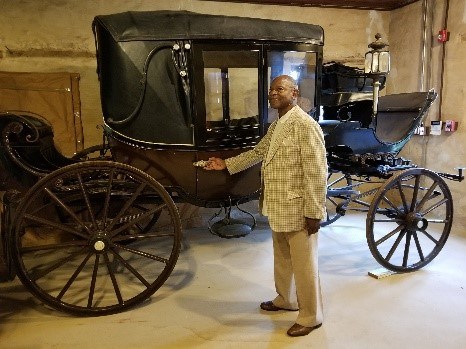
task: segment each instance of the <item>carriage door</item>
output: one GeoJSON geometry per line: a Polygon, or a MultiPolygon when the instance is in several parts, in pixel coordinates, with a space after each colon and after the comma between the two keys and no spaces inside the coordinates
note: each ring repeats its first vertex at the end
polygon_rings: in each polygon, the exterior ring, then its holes
{"type": "MultiPolygon", "coordinates": [[[[207,43],[202,45],[198,44],[194,49],[194,60],[196,119],[196,145],[198,150],[199,158],[204,159],[214,155],[224,158],[234,156],[245,150],[254,146],[260,139],[259,107],[262,103],[260,90],[259,76],[261,57],[260,45],[230,42],[227,44],[221,44],[207,43]]],[[[230,176],[225,173],[212,174],[205,171],[198,171],[197,193],[199,197],[213,199],[223,199],[243,197],[251,194],[258,190],[261,185],[258,166],[237,176],[230,176]]]]}

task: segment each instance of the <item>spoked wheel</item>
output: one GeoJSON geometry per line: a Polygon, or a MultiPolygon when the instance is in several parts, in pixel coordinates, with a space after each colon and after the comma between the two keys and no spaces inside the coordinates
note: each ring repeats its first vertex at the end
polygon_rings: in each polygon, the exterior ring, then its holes
{"type": "Polygon", "coordinates": [[[166,281],[173,269],[179,256],[181,233],[180,218],[175,205],[165,189],[149,175],[128,165],[106,161],[88,161],[64,167],[44,177],[26,193],[17,210],[12,237],[12,252],[18,275],[25,286],[42,301],[53,308],[73,314],[95,316],[116,313],[140,303],[152,295],[166,281]]]}
{"type": "Polygon", "coordinates": [[[327,189],[326,210],[327,214],[326,219],[321,222],[322,227],[326,226],[334,222],[340,218],[344,214],[352,192],[352,180],[350,176],[346,174],[342,174],[341,172],[334,173],[330,172],[327,179],[327,189]]]}
{"type": "Polygon", "coordinates": [[[378,262],[387,269],[400,272],[407,272],[419,269],[431,262],[441,250],[446,242],[451,229],[453,214],[453,204],[450,191],[444,180],[431,170],[413,168],[399,173],[388,180],[379,189],[375,195],[368,213],[366,223],[366,237],[371,253],[378,262]]]}

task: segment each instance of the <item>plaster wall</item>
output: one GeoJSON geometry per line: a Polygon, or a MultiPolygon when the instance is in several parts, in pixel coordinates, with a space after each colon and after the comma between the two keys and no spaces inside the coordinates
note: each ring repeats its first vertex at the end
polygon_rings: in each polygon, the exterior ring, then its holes
{"type": "MultiPolygon", "coordinates": [[[[457,173],[455,167],[466,166],[466,152],[464,144],[466,144],[466,97],[465,93],[466,69],[466,2],[462,0],[450,0],[449,4],[447,28],[450,33],[450,39],[444,44],[438,42],[437,37],[438,31],[443,28],[446,12],[446,0],[431,1],[432,9],[432,24],[429,38],[431,45],[431,61],[426,73],[429,77],[424,90],[434,88],[440,95],[429,111],[426,125],[430,125],[430,120],[454,120],[460,123],[457,131],[453,133],[442,132],[441,136],[414,136],[401,152],[402,156],[425,168],[440,172],[457,173]],[[445,57],[443,58],[443,45],[445,45],[445,57]],[[442,64],[444,73],[442,78],[442,64]]],[[[399,93],[420,90],[422,26],[423,11],[421,1],[391,12],[389,31],[390,35],[390,49],[392,53],[392,70],[388,79],[387,88],[387,93],[399,93]]],[[[453,232],[466,233],[466,187],[465,182],[457,182],[446,180],[454,198],[454,227],[453,232]]]]}

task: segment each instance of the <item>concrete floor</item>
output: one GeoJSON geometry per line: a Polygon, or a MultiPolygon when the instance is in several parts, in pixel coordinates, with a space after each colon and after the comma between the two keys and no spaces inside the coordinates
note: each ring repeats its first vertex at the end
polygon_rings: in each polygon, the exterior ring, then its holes
{"type": "Polygon", "coordinates": [[[120,314],[94,318],[73,317],[47,308],[37,302],[18,281],[0,284],[0,348],[179,348],[344,348],[424,348],[466,348],[466,331],[464,327],[466,308],[466,233],[453,231],[445,247],[432,263],[414,273],[392,275],[381,280],[368,276],[368,272],[380,267],[370,253],[365,238],[365,216],[350,213],[320,232],[319,243],[321,280],[324,299],[324,326],[305,337],[289,338],[285,332],[294,322],[296,313],[290,312],[266,313],[259,310],[259,302],[274,298],[271,234],[265,219],[259,218],[257,229],[245,238],[227,240],[211,235],[206,228],[186,229],[183,250],[171,276],[151,299],[137,308],[120,314]]]}

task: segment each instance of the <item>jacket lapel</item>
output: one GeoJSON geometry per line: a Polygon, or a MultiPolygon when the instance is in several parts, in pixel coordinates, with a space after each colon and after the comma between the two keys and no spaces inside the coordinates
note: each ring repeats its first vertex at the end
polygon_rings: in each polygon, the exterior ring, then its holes
{"type": "MultiPolygon", "coordinates": [[[[266,159],[265,165],[267,165],[275,155],[275,154],[283,142],[284,139],[288,136],[291,131],[294,120],[293,115],[290,115],[289,119],[286,122],[283,126],[280,133],[278,134],[276,140],[275,138],[275,142],[271,143],[268,152],[266,159]]],[[[275,131],[276,127],[274,130],[275,131]]]]}

